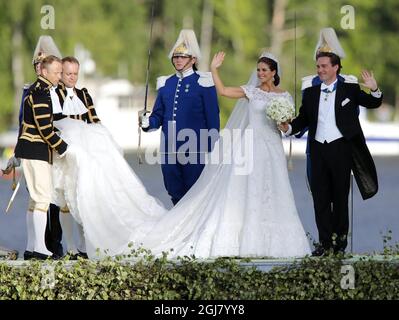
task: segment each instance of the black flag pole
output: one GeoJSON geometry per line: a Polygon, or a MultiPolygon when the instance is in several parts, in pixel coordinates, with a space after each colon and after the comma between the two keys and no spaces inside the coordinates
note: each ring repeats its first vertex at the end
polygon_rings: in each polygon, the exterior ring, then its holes
{"type": "Polygon", "coordinates": [[[351,172],[350,179],[350,196],[349,194],[350,200],[350,208],[349,206],[350,214],[350,222],[349,220],[350,226],[350,253],[354,254],[353,253],[353,242],[354,236],[353,238],[354,227],[353,223],[354,213],[353,193],[353,172],[351,172]]]}
{"type": "MultiPolygon", "coordinates": [[[[294,99],[295,115],[296,117],[297,90],[296,86],[297,84],[297,75],[296,64],[297,66],[296,59],[296,37],[297,39],[296,30],[296,11],[294,11],[294,99]]],[[[289,151],[288,166],[288,170],[293,170],[292,151],[292,136],[290,136],[289,151]]]]}
{"type": "Polygon", "coordinates": [[[141,127],[140,118],[148,112],[147,107],[148,109],[148,101],[149,79],[149,74],[151,62],[152,37],[153,32],[154,16],[154,12],[156,0],[153,0],[152,3],[151,13],[150,32],[149,38],[148,53],[147,63],[146,76],[145,94],[144,103],[144,109],[139,111],[138,114],[139,123],[138,130],[138,160],[139,164],[143,164],[141,153],[141,127]]]}

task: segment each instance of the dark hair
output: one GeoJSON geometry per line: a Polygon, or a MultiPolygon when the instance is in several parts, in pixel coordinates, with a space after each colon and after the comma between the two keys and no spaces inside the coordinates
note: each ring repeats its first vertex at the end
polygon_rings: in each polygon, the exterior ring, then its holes
{"type": "Polygon", "coordinates": [[[62,63],[62,60],[56,56],[50,55],[46,57],[41,61],[41,69],[48,69],[48,66],[52,64],[53,62],[57,62],[62,63]]]}
{"type": "Polygon", "coordinates": [[[277,62],[269,58],[265,57],[260,57],[257,62],[258,64],[262,62],[263,63],[267,64],[271,71],[276,71],[276,72],[274,76],[274,82],[273,82],[275,86],[279,86],[278,85],[280,82],[280,78],[278,75],[278,69],[277,62]]]}
{"type": "Polygon", "coordinates": [[[337,76],[340,72],[342,68],[341,61],[339,56],[333,53],[329,52],[318,52],[316,56],[316,60],[321,57],[329,57],[331,62],[332,66],[338,65],[337,74],[337,76]]]}
{"type": "Polygon", "coordinates": [[[70,63],[74,63],[78,65],[80,65],[79,61],[74,57],[72,56],[66,56],[68,57],[64,57],[62,60],[62,63],[68,62],[70,63]]]}

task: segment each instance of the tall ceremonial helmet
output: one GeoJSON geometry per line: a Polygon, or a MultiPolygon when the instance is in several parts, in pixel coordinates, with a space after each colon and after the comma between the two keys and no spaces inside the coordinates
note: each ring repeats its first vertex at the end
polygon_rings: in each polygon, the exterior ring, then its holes
{"type": "MultiPolygon", "coordinates": [[[[317,59],[318,54],[323,52],[335,54],[341,59],[345,58],[345,53],[339,41],[334,29],[330,27],[319,30],[320,32],[319,39],[315,48],[314,55],[314,60],[318,60],[317,59]]],[[[310,75],[302,78],[302,85],[301,90],[302,90],[320,83],[320,80],[317,75],[310,75]]],[[[358,83],[358,79],[353,75],[346,75],[339,72],[339,76],[344,82],[351,83],[358,83]]]]}
{"type": "Polygon", "coordinates": [[[41,35],[43,36],[40,36],[38,41],[33,55],[32,64],[34,65],[41,62],[46,56],[53,55],[61,59],[62,59],[62,56],[54,41],[51,36],[45,35],[41,35]]]}
{"type": "Polygon", "coordinates": [[[323,28],[320,32],[319,40],[316,46],[314,55],[314,59],[317,60],[316,58],[319,52],[327,52],[336,54],[337,56],[341,58],[341,59],[345,57],[345,53],[337,37],[335,30],[332,28],[323,28]]]}
{"type": "Polygon", "coordinates": [[[201,59],[201,55],[200,48],[198,44],[196,36],[194,31],[190,29],[183,29],[180,33],[178,38],[174,46],[169,54],[169,59],[179,56],[186,57],[193,57],[197,58],[197,61],[201,59]]]}

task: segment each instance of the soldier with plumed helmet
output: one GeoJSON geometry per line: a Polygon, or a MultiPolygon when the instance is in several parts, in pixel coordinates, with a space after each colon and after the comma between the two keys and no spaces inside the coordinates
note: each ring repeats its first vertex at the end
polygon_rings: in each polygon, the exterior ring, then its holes
{"type": "Polygon", "coordinates": [[[187,192],[197,180],[204,167],[206,153],[210,151],[214,142],[217,138],[220,127],[219,110],[217,95],[211,73],[197,71],[196,62],[202,57],[195,34],[193,30],[184,29],[180,33],[176,42],[169,55],[176,72],[172,75],[159,77],[157,83],[158,94],[151,116],[143,116],[141,120],[141,126],[144,131],[154,130],[162,127],[162,139],[161,143],[162,163],[161,167],[164,179],[164,183],[173,203],[176,204],[187,192]]]}

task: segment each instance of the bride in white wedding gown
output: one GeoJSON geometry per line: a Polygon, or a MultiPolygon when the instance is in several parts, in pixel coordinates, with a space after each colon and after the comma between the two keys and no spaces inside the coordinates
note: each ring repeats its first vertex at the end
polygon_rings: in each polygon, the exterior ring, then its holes
{"type": "MultiPolygon", "coordinates": [[[[279,68],[260,62],[247,85],[240,88],[224,88],[215,69],[222,64],[224,53],[215,55],[212,65],[212,72],[218,92],[233,97],[240,98],[225,127],[226,132],[236,130],[240,135],[230,144],[225,142],[223,132],[208,160],[217,155],[223,159],[230,155],[236,156],[245,143],[245,129],[253,132],[253,150],[246,154],[245,162],[253,164],[246,174],[242,174],[242,163],[221,161],[207,164],[197,182],[176,206],[169,211],[155,198],[149,195],[139,179],[127,163],[107,130],[100,124],[88,124],[70,119],[59,120],[56,125],[61,131],[62,138],[70,144],[65,159],[56,159],[54,165],[55,203],[63,206],[65,201],[75,219],[83,226],[89,258],[127,253],[131,251],[130,242],[135,247],[142,246],[158,256],[164,251],[169,251],[169,258],[193,254],[199,258],[211,258],[221,256],[260,257],[300,257],[310,254],[310,246],[297,212],[287,170],[287,165],[280,134],[275,123],[267,118],[265,111],[270,100],[277,96],[291,97],[288,92],[279,89],[272,85],[269,92],[263,90],[271,81],[271,73],[276,75],[279,68]]],[[[274,61],[278,65],[275,58],[266,53],[267,62],[274,61]]]]}

